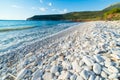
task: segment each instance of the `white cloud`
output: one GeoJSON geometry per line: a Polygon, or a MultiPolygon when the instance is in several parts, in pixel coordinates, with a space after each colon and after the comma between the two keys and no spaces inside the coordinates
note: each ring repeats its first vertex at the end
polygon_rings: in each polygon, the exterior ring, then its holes
{"type": "Polygon", "coordinates": [[[50,3],[48,3],[49,6],[53,6],[52,5],[51,1],[50,3]]]}
{"type": "Polygon", "coordinates": [[[40,3],[43,3],[43,0],[40,0],[40,3]]]}
{"type": "Polygon", "coordinates": [[[17,8],[24,8],[22,7],[17,5],[13,5],[10,7],[17,8]]]}
{"type": "Polygon", "coordinates": [[[42,7],[38,9],[42,12],[45,12],[47,9],[43,7],[42,7]]]}
{"type": "Polygon", "coordinates": [[[33,10],[37,10],[37,8],[35,7],[30,8],[33,10]]]}
{"type": "Polygon", "coordinates": [[[63,10],[53,8],[51,11],[56,12],[63,14],[63,13],[67,13],[69,11],[67,9],[63,9],[63,10]]]}
{"type": "Polygon", "coordinates": [[[58,9],[52,9],[53,12],[57,10],[58,9]]]}
{"type": "Polygon", "coordinates": [[[69,10],[65,9],[64,8],[63,13],[67,13],[68,11],[69,10]]]}

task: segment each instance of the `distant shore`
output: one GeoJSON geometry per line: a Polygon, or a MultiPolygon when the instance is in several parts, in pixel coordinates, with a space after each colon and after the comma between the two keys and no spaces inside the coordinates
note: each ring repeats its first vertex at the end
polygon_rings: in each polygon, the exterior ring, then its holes
{"type": "Polygon", "coordinates": [[[25,80],[23,79],[34,80],[53,80],[51,79],[60,80],[68,80],[66,79],[73,80],[82,80],[87,79],[85,80],[106,79],[104,80],[109,79],[109,80],[116,79],[120,79],[120,67],[119,63],[120,59],[120,53],[119,55],[120,49],[120,21],[106,21],[108,22],[102,21],[96,21],[92,22],[86,22],[67,29],[56,34],[50,36],[42,40],[43,41],[38,41],[33,44],[31,44],[21,49],[16,50],[8,54],[2,55],[0,58],[0,76],[3,80],[10,79],[15,79],[19,80],[20,79],[25,80]]]}

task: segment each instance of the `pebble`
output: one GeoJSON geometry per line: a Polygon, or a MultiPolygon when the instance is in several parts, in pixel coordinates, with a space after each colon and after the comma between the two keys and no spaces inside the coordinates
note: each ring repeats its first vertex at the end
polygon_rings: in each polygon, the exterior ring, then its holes
{"type": "Polygon", "coordinates": [[[76,70],[74,71],[79,72],[81,70],[79,65],[77,61],[76,60],[73,62],[72,63],[73,70],[76,70]]]}
{"type": "Polygon", "coordinates": [[[85,79],[88,79],[89,78],[89,74],[88,71],[84,70],[79,74],[85,79]]]}
{"type": "Polygon", "coordinates": [[[45,72],[43,76],[42,75],[43,80],[52,80],[53,78],[51,73],[49,72],[45,72]]]}
{"type": "Polygon", "coordinates": [[[60,77],[59,75],[58,79],[66,80],[71,77],[69,76],[71,75],[70,72],[64,71],[62,71],[60,77]]]}
{"type": "Polygon", "coordinates": [[[103,78],[107,78],[108,77],[106,73],[103,71],[102,70],[101,75],[103,78]]]}
{"type": "Polygon", "coordinates": [[[76,75],[72,75],[71,77],[70,75],[70,80],[76,80],[77,76],[76,75]]]}
{"type": "Polygon", "coordinates": [[[92,66],[93,65],[93,61],[89,58],[85,56],[84,55],[83,60],[87,66],[92,66]]]}
{"type": "Polygon", "coordinates": [[[53,73],[59,72],[58,71],[58,66],[55,65],[51,67],[50,72],[53,73]]]}
{"type": "Polygon", "coordinates": [[[113,65],[114,64],[110,61],[105,60],[107,61],[105,61],[105,66],[108,67],[113,65]]]}
{"type": "Polygon", "coordinates": [[[115,45],[119,47],[120,47],[120,42],[115,45]]]}
{"type": "Polygon", "coordinates": [[[103,67],[102,70],[109,75],[111,74],[108,69],[109,68],[103,67]]]}
{"type": "Polygon", "coordinates": [[[33,73],[33,75],[32,80],[41,79],[42,75],[43,75],[43,71],[39,69],[37,70],[33,73]]]}
{"type": "Polygon", "coordinates": [[[63,61],[62,64],[63,68],[66,69],[70,70],[72,67],[72,65],[67,61],[63,61]]]}
{"type": "Polygon", "coordinates": [[[79,63],[79,66],[83,66],[84,64],[85,63],[81,60],[79,63]]]}
{"type": "Polygon", "coordinates": [[[100,80],[100,77],[98,76],[96,76],[95,80],[100,80]]]}
{"type": "Polygon", "coordinates": [[[90,75],[89,79],[87,80],[95,80],[95,75],[90,75]]]}
{"type": "Polygon", "coordinates": [[[56,72],[55,75],[58,76],[61,74],[58,72],[56,72]]]}
{"type": "Polygon", "coordinates": [[[95,60],[99,63],[104,61],[104,59],[98,54],[96,55],[94,55],[95,60]]]}
{"type": "Polygon", "coordinates": [[[112,57],[116,59],[120,59],[120,53],[118,54],[111,54],[112,57]]]}
{"type": "Polygon", "coordinates": [[[81,76],[77,76],[76,80],[84,80],[81,76]]]}
{"type": "Polygon", "coordinates": [[[116,74],[112,74],[107,77],[110,79],[114,79],[118,78],[118,75],[116,74]]]}
{"type": "Polygon", "coordinates": [[[28,70],[25,68],[21,70],[17,75],[16,80],[19,80],[23,78],[27,72],[28,70]]]}
{"type": "Polygon", "coordinates": [[[97,63],[96,62],[93,66],[93,70],[96,74],[100,74],[101,73],[101,69],[102,69],[100,65],[97,63]]]}
{"type": "Polygon", "coordinates": [[[114,73],[118,73],[119,71],[116,67],[112,66],[109,66],[108,69],[109,72],[114,73]]]}

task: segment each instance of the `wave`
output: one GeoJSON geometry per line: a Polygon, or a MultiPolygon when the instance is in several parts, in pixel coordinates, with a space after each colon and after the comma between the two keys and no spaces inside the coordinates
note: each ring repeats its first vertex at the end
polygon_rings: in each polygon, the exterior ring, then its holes
{"type": "Polygon", "coordinates": [[[23,30],[33,28],[35,28],[35,26],[30,26],[26,27],[21,27],[9,28],[4,28],[0,29],[0,32],[5,32],[10,31],[23,30]]]}

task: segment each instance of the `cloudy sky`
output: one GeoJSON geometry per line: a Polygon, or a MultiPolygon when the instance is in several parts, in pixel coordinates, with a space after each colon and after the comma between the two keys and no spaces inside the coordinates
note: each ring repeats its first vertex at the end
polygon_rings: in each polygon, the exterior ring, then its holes
{"type": "Polygon", "coordinates": [[[108,5],[118,2],[120,2],[120,0],[0,0],[0,19],[10,19],[25,20],[25,19],[34,15],[38,15],[55,14],[61,14],[69,12],[78,11],[86,11],[101,10],[108,6],[108,5]]]}

